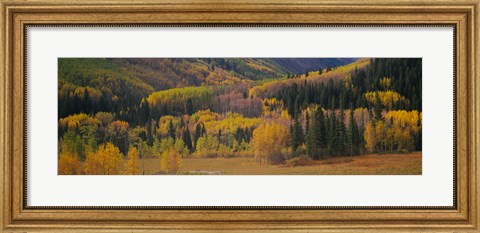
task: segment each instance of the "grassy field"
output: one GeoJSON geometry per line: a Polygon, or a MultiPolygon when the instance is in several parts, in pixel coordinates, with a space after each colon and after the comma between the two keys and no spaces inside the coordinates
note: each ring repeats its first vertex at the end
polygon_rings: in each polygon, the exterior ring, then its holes
{"type": "MultiPolygon", "coordinates": [[[[422,175],[422,155],[420,151],[408,154],[373,154],[349,157],[334,158],[317,161],[311,166],[287,167],[283,165],[260,165],[256,163],[254,158],[215,158],[193,159],[183,159],[183,165],[180,171],[182,173],[194,173],[199,170],[203,173],[209,172],[213,174],[236,175],[338,175],[422,175]]],[[[160,172],[160,163],[159,159],[143,159],[145,174],[154,174],[160,172]]]]}

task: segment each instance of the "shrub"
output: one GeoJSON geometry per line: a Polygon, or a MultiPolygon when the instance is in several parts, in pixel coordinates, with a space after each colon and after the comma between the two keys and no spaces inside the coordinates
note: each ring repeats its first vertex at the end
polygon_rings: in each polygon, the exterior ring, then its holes
{"type": "Polygon", "coordinates": [[[309,156],[305,155],[301,155],[301,156],[296,157],[286,161],[286,166],[290,167],[303,166],[307,166],[311,165],[313,161],[312,160],[309,156]]]}

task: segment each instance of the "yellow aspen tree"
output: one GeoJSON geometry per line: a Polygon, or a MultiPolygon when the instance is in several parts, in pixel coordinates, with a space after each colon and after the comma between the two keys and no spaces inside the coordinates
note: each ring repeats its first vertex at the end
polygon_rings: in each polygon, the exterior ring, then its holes
{"type": "Polygon", "coordinates": [[[269,123],[267,124],[263,124],[256,128],[253,132],[253,137],[252,141],[254,149],[255,157],[260,160],[266,160],[270,163],[278,163],[282,162],[285,158],[282,154],[282,150],[286,147],[289,136],[289,130],[287,126],[274,123],[269,123]]]}
{"type": "Polygon", "coordinates": [[[389,77],[385,77],[381,79],[380,82],[381,87],[385,90],[389,90],[391,86],[391,79],[389,77]]]}
{"type": "Polygon", "coordinates": [[[414,149],[414,139],[413,135],[418,134],[422,126],[417,124],[421,121],[421,113],[415,110],[411,111],[401,110],[397,110],[395,111],[391,111],[387,112],[385,118],[392,123],[391,127],[393,131],[393,140],[398,146],[397,150],[407,150],[414,149]]]}
{"type": "Polygon", "coordinates": [[[106,174],[112,175],[117,174],[121,174],[122,172],[123,160],[123,156],[120,151],[118,147],[117,147],[111,143],[107,143],[105,146],[104,151],[107,162],[106,165],[106,174]]]}
{"type": "Polygon", "coordinates": [[[75,175],[80,174],[80,161],[78,156],[72,153],[65,152],[67,153],[61,153],[58,162],[58,174],[61,175],[75,175]]]}
{"type": "Polygon", "coordinates": [[[84,170],[86,174],[95,175],[110,175],[121,174],[122,170],[122,163],[123,157],[118,147],[109,142],[105,144],[100,145],[96,153],[92,152],[87,152],[86,159],[84,165],[84,170]]]}
{"type": "Polygon", "coordinates": [[[380,150],[384,150],[386,146],[387,137],[386,131],[386,127],[384,122],[380,120],[381,121],[377,121],[375,125],[375,132],[377,140],[380,144],[380,150]]]}
{"type": "Polygon", "coordinates": [[[130,148],[128,152],[128,159],[125,167],[126,171],[126,173],[124,174],[131,175],[135,175],[139,174],[139,156],[138,151],[136,147],[130,146],[130,148]]]}
{"type": "Polygon", "coordinates": [[[252,141],[255,157],[258,161],[259,159],[261,164],[262,159],[266,159],[267,157],[267,151],[269,150],[268,146],[269,146],[266,142],[267,138],[265,137],[264,137],[266,129],[266,125],[262,124],[253,131],[253,137],[252,141]]]}
{"type": "Polygon", "coordinates": [[[161,166],[161,170],[167,174],[174,174],[178,172],[182,165],[182,161],[181,156],[174,148],[171,148],[162,153],[161,166]]]}
{"type": "Polygon", "coordinates": [[[99,157],[95,151],[87,151],[86,155],[86,159],[83,166],[83,172],[84,170],[85,174],[92,175],[99,175],[103,169],[100,161],[104,159],[99,157]]]}

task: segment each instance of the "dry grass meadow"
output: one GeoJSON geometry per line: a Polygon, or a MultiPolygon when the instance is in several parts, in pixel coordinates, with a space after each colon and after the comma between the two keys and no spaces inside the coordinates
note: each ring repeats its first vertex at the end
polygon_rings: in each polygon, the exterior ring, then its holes
{"type": "MultiPolygon", "coordinates": [[[[268,165],[256,163],[254,158],[237,157],[233,158],[212,158],[190,159],[183,159],[182,166],[179,172],[181,174],[204,174],[243,175],[422,175],[422,152],[414,152],[407,154],[372,154],[349,157],[334,158],[315,161],[313,165],[307,166],[288,167],[284,165],[268,165]]],[[[160,170],[160,159],[144,159],[143,163],[145,174],[157,174],[160,170]]]]}

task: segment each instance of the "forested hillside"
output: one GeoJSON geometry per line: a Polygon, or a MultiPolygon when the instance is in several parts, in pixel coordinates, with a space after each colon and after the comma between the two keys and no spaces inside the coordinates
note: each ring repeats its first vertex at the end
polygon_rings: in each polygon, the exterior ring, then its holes
{"type": "Polygon", "coordinates": [[[144,174],[139,162],[151,158],[161,159],[161,174],[177,174],[184,159],[223,157],[255,157],[258,162],[264,164],[284,164],[293,166],[327,158],[382,152],[407,153],[411,151],[421,151],[422,86],[422,60],[414,58],[371,58],[353,59],[331,58],[185,58],[178,59],[146,58],[103,59],[96,58],[61,58],[59,62],[58,76],[59,94],[59,174],[144,174]]]}
{"type": "Polygon", "coordinates": [[[327,59],[302,59],[304,63],[291,58],[260,59],[250,58],[239,59],[213,58],[167,58],[163,59],[153,58],[116,58],[112,59],[90,58],[62,58],[58,60],[59,100],[59,116],[63,117],[82,112],[88,113],[103,112],[118,112],[123,111],[123,115],[132,115],[136,114],[135,106],[139,104],[142,98],[155,91],[192,86],[213,85],[223,85],[242,84],[250,87],[257,80],[276,79],[294,76],[299,69],[303,72],[346,64],[355,60],[350,58],[344,59],[331,58],[327,59]]]}

